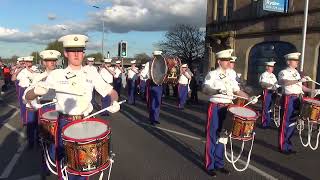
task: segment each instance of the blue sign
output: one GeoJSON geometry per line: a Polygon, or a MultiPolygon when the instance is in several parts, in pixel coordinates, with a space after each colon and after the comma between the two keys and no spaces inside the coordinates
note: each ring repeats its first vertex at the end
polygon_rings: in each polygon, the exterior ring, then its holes
{"type": "Polygon", "coordinates": [[[263,10],[267,11],[278,12],[282,12],[282,13],[287,11],[288,7],[288,0],[263,0],[263,10]]]}

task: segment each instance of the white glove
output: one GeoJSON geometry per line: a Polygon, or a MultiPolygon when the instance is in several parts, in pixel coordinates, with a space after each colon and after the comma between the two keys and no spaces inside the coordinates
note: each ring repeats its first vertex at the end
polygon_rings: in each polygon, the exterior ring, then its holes
{"type": "Polygon", "coordinates": [[[258,97],[256,96],[254,96],[250,98],[249,101],[250,102],[252,103],[250,104],[256,104],[258,101],[258,97]]]}
{"type": "Polygon", "coordinates": [[[120,109],[120,104],[116,101],[114,101],[111,106],[108,107],[107,110],[108,111],[111,113],[115,113],[119,111],[120,109]]]}
{"type": "Polygon", "coordinates": [[[47,94],[49,90],[44,82],[40,82],[36,84],[34,89],[34,93],[39,96],[41,96],[47,94]]]}
{"type": "Polygon", "coordinates": [[[298,81],[303,83],[306,82],[313,80],[309,77],[309,76],[305,76],[298,81]]]}
{"type": "Polygon", "coordinates": [[[281,86],[278,84],[274,84],[272,88],[272,90],[276,90],[281,86]]]}
{"type": "Polygon", "coordinates": [[[227,91],[225,90],[220,89],[219,92],[220,94],[227,95],[227,91]]]}

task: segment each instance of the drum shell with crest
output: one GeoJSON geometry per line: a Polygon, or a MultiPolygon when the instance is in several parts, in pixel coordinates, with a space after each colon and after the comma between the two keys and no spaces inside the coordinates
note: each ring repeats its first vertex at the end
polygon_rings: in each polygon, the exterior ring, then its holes
{"type": "Polygon", "coordinates": [[[164,56],[160,55],[154,55],[154,58],[152,60],[149,69],[150,67],[150,77],[154,84],[158,85],[162,85],[167,75],[168,69],[166,61],[164,56]]]}
{"type": "Polygon", "coordinates": [[[228,107],[228,111],[226,117],[227,121],[232,121],[231,124],[232,124],[230,130],[231,137],[235,139],[242,140],[247,141],[245,140],[250,140],[252,139],[255,127],[256,121],[258,118],[258,114],[253,110],[249,108],[236,105],[232,105],[228,107]]]}
{"type": "Polygon", "coordinates": [[[39,135],[41,139],[45,142],[49,142],[53,143],[55,138],[56,131],[57,125],[57,121],[59,113],[58,112],[53,110],[54,111],[49,111],[42,114],[39,120],[39,135]]]}
{"type": "Polygon", "coordinates": [[[110,165],[110,145],[111,131],[110,127],[106,121],[101,119],[93,118],[83,120],[78,120],[71,123],[64,127],[62,131],[62,137],[65,148],[67,171],[72,174],[86,176],[95,174],[103,170],[107,169],[110,165]]]}
{"type": "Polygon", "coordinates": [[[302,101],[300,117],[301,118],[306,121],[309,120],[311,122],[317,123],[320,124],[320,101],[316,99],[312,98],[302,98],[302,101]]]}
{"type": "Polygon", "coordinates": [[[179,79],[181,63],[181,59],[177,57],[171,56],[169,56],[165,58],[165,59],[167,66],[168,69],[166,78],[165,78],[164,82],[168,84],[177,84],[179,79]]]}

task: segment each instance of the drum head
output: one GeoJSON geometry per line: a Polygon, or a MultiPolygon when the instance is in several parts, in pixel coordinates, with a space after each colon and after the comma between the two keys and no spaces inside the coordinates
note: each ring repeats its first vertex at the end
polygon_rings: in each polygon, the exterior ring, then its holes
{"type": "Polygon", "coordinates": [[[72,124],[64,129],[63,134],[66,138],[75,139],[77,140],[90,139],[98,137],[102,135],[108,131],[108,126],[107,124],[102,122],[103,121],[79,121],[81,122],[76,122],[72,124]]]}
{"type": "Polygon", "coordinates": [[[155,56],[151,64],[151,70],[150,68],[151,73],[151,77],[154,83],[158,85],[161,85],[163,82],[166,76],[167,72],[167,65],[165,60],[163,56],[159,55],[158,55],[156,56],[155,56]]]}
{"type": "Polygon", "coordinates": [[[57,120],[58,119],[58,115],[59,115],[57,111],[47,111],[49,112],[44,112],[46,113],[42,114],[42,118],[49,120],[57,120]]]}
{"type": "Polygon", "coordinates": [[[257,113],[254,111],[248,108],[244,107],[240,107],[236,106],[238,107],[231,107],[227,110],[230,112],[233,114],[234,114],[241,117],[248,118],[253,118],[257,116],[257,113]]]}
{"type": "Polygon", "coordinates": [[[317,106],[320,106],[320,101],[315,99],[309,98],[305,98],[302,100],[308,103],[313,104],[317,106]]]}

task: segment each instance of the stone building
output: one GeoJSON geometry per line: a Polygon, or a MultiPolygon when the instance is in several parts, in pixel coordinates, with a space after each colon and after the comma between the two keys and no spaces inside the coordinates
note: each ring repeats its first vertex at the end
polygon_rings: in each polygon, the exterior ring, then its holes
{"type": "MultiPolygon", "coordinates": [[[[235,49],[235,54],[238,58],[236,70],[243,75],[243,78],[247,80],[249,84],[254,84],[258,82],[258,77],[264,70],[263,63],[272,59],[276,61],[276,73],[286,65],[283,56],[288,53],[296,51],[301,51],[302,47],[302,30],[304,19],[304,0],[285,0],[287,4],[283,13],[272,12],[263,10],[263,1],[276,1],[274,0],[207,0],[206,50],[208,60],[208,67],[215,67],[215,61],[214,53],[222,49],[231,48],[235,49]]],[[[313,79],[320,81],[320,65],[318,66],[320,58],[319,54],[320,38],[320,0],[309,0],[309,10],[307,36],[305,54],[305,62],[303,71],[313,79]]]]}

